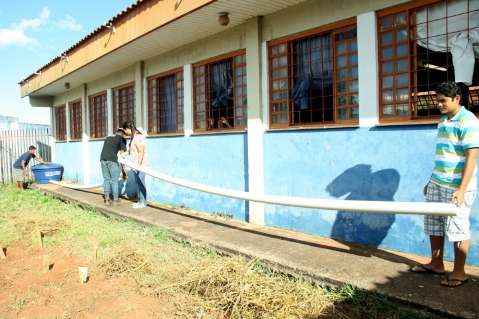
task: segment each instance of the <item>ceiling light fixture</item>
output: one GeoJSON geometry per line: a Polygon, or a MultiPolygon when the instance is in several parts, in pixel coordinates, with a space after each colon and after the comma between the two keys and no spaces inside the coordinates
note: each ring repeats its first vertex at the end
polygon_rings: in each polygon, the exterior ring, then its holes
{"type": "Polygon", "coordinates": [[[229,17],[229,13],[227,12],[222,12],[218,13],[218,21],[221,26],[226,26],[228,25],[230,21],[229,17]]]}
{"type": "Polygon", "coordinates": [[[443,67],[438,66],[433,64],[424,64],[423,66],[426,68],[432,69],[445,72],[446,70],[447,72],[447,69],[443,67]]]}

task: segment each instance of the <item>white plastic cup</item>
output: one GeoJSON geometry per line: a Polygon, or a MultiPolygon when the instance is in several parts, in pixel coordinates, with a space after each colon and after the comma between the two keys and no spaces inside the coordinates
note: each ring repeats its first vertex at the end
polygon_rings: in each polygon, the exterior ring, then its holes
{"type": "Polygon", "coordinates": [[[88,267],[79,267],[79,271],[80,279],[81,283],[86,283],[88,281],[89,277],[88,271],[88,267]]]}

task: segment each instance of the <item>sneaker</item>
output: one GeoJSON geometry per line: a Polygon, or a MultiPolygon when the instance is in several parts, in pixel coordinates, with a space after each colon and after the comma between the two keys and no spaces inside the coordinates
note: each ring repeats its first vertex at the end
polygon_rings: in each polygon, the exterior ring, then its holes
{"type": "Polygon", "coordinates": [[[112,205],[112,201],[110,200],[104,199],[104,204],[107,206],[111,206],[112,205]]]}
{"type": "Polygon", "coordinates": [[[112,206],[119,206],[120,204],[120,200],[118,199],[112,201],[112,206]]]}
{"type": "Polygon", "coordinates": [[[139,209],[147,207],[146,204],[142,203],[134,203],[132,206],[132,208],[137,209],[139,209]]]}

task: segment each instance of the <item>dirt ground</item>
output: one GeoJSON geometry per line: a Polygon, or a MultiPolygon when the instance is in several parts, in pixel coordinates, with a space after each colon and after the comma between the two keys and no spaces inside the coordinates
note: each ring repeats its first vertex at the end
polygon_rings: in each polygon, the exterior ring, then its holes
{"type": "Polygon", "coordinates": [[[39,248],[28,248],[15,247],[7,249],[7,260],[0,259],[0,319],[19,318],[60,318],[64,319],[77,318],[178,318],[176,306],[181,300],[168,296],[155,297],[143,294],[138,290],[138,286],[134,280],[129,278],[112,278],[96,271],[91,275],[89,280],[85,285],[80,282],[78,266],[89,266],[85,261],[78,257],[69,255],[60,249],[55,250],[43,251],[39,248]]]}

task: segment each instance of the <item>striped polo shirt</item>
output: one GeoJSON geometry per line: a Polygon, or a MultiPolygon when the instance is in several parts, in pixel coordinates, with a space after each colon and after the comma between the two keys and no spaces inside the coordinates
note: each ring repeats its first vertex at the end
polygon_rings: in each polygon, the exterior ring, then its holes
{"type": "MultiPolygon", "coordinates": [[[[465,164],[465,150],[472,148],[479,148],[479,121],[473,113],[468,111],[465,107],[461,107],[460,111],[458,112],[450,119],[445,116],[441,117],[438,127],[434,169],[431,178],[431,182],[449,188],[457,189],[460,185],[465,164]]],[[[472,178],[466,190],[475,190],[477,187],[477,166],[472,178]]]]}

